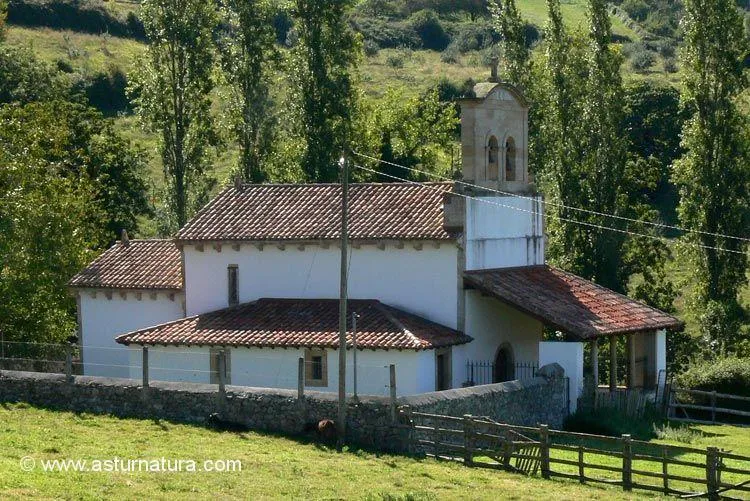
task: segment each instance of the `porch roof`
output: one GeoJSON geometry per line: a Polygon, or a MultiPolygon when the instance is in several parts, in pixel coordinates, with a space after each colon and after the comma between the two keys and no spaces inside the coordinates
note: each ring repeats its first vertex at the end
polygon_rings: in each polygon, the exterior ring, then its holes
{"type": "MultiPolygon", "coordinates": [[[[338,348],[339,301],[335,299],[287,299],[265,298],[252,302],[182,319],[117,336],[116,341],[121,344],[150,345],[241,346],[248,347],[303,347],[338,348]]],[[[354,299],[348,301],[348,319],[353,311],[358,314],[357,327],[357,347],[363,349],[405,349],[418,350],[431,349],[466,343],[473,339],[460,332],[373,300],[354,299]]],[[[352,347],[351,329],[347,335],[347,346],[352,347]]]]}
{"type": "Polygon", "coordinates": [[[568,272],[546,265],[471,271],[464,272],[464,282],[467,287],[474,288],[538,319],[547,325],[582,339],[593,339],[597,337],[663,329],[682,329],[682,322],[675,317],[568,272]]]}

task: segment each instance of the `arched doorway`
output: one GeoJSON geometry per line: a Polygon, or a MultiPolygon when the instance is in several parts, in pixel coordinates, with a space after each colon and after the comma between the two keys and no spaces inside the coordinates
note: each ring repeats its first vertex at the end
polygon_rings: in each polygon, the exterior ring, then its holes
{"type": "Polygon", "coordinates": [[[515,368],[512,348],[508,343],[504,343],[497,351],[494,363],[493,380],[494,383],[515,380],[515,368]]]}

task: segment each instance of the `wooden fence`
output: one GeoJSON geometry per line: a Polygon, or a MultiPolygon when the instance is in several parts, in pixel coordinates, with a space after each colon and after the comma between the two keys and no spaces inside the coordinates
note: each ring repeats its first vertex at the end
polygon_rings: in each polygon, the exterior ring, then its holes
{"type": "Polygon", "coordinates": [[[407,406],[400,410],[405,420],[411,427],[411,441],[414,451],[438,458],[461,461],[468,466],[499,469],[550,478],[557,477],[575,480],[581,483],[600,483],[619,486],[626,491],[638,489],[691,497],[705,496],[711,499],[726,498],[729,492],[750,499],[750,457],[741,456],[712,447],[705,449],[664,445],[631,439],[628,434],[618,438],[552,430],[545,425],[534,427],[510,425],[496,422],[488,418],[467,415],[460,417],[414,412],[407,406]]]}
{"type": "Polygon", "coordinates": [[[672,387],[669,393],[668,408],[670,419],[693,422],[714,424],[722,421],[717,419],[717,414],[739,418],[750,424],[750,412],[716,405],[718,399],[726,400],[750,403],[750,397],[719,393],[713,391],[691,390],[672,387]],[[702,418],[689,415],[693,411],[698,411],[702,418]],[[689,402],[681,402],[681,395],[687,395],[689,402]],[[706,405],[699,402],[709,400],[706,405]],[[710,416],[710,419],[704,419],[710,416]]]}

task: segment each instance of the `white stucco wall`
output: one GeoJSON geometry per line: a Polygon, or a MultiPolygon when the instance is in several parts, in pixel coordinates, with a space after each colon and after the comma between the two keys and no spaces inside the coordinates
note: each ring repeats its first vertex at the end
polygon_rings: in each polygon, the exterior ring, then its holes
{"type": "Polygon", "coordinates": [[[473,270],[545,264],[545,240],[543,232],[543,210],[540,197],[532,199],[503,196],[495,196],[466,201],[465,249],[467,270],[473,270]]]}
{"type": "MultiPolygon", "coordinates": [[[[207,244],[201,253],[192,246],[184,246],[187,315],[193,315],[227,307],[227,265],[238,264],[240,302],[248,302],[264,297],[287,298],[335,298],[339,297],[340,263],[340,250],[334,245],[326,249],[317,245],[308,245],[301,251],[297,246],[287,245],[284,250],[268,245],[261,251],[251,245],[242,245],[238,251],[225,244],[220,253],[207,244]]],[[[441,243],[438,249],[431,243],[424,243],[422,250],[417,250],[407,242],[402,250],[389,245],[383,251],[372,245],[351,249],[349,280],[349,297],[355,299],[377,299],[384,303],[453,328],[457,325],[457,246],[453,243],[441,243]]]]}
{"type": "Polygon", "coordinates": [[[184,295],[180,293],[174,294],[174,300],[169,299],[169,293],[158,292],[155,299],[151,299],[149,291],[142,292],[138,300],[135,292],[127,292],[124,300],[119,292],[113,292],[109,300],[104,291],[84,290],[80,292],[80,322],[82,351],[85,375],[113,377],[128,377],[129,373],[128,367],[129,361],[128,351],[125,346],[117,344],[114,339],[117,335],[134,330],[174,320],[184,316],[183,306],[184,295]]]}
{"type": "MultiPolygon", "coordinates": [[[[396,364],[396,386],[398,395],[411,395],[435,390],[434,351],[359,350],[357,357],[358,394],[389,396],[389,364],[396,364]]],[[[231,379],[230,384],[255,387],[296,389],[298,378],[298,359],[304,356],[304,349],[229,348],[231,379]]],[[[176,347],[149,347],[149,376],[151,380],[199,382],[210,383],[210,349],[180,346],[176,347]]],[[[328,383],[327,387],[307,386],[308,391],[338,392],[338,350],[327,350],[327,369],[328,383]]],[[[130,350],[130,377],[137,379],[142,378],[142,348],[134,345],[130,350]]],[[[350,349],[347,353],[347,393],[353,393],[353,353],[350,349]]]]}
{"type": "Polygon", "coordinates": [[[539,342],[539,363],[540,367],[548,364],[555,363],[559,364],[565,371],[565,376],[569,378],[569,392],[570,412],[575,412],[577,405],[577,401],[583,390],[584,386],[584,343],[580,342],[562,342],[550,341],[550,342],[539,342]]]}
{"type": "Polygon", "coordinates": [[[466,333],[474,339],[471,343],[454,348],[453,367],[453,387],[460,387],[466,380],[466,361],[494,361],[498,350],[505,342],[512,346],[514,363],[536,362],[539,356],[538,347],[543,335],[543,326],[539,321],[493,298],[485,296],[474,290],[467,290],[466,295],[466,333]]]}

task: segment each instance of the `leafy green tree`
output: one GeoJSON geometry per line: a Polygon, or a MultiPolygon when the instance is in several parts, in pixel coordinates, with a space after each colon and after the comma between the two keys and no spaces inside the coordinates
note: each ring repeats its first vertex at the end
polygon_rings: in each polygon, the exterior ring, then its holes
{"type": "MultiPolygon", "coordinates": [[[[91,196],[97,191],[87,176],[78,177],[70,176],[64,163],[50,159],[50,150],[68,144],[67,132],[61,127],[47,127],[51,121],[23,122],[16,109],[6,107],[0,113],[0,233],[0,329],[5,341],[28,342],[59,342],[75,332],[75,303],[67,293],[65,285],[69,278],[93,257],[90,249],[104,238],[102,234],[105,218],[91,196]]],[[[39,346],[22,345],[22,349],[15,349],[19,356],[44,354],[39,346]]]]}
{"type": "Polygon", "coordinates": [[[65,95],[68,90],[65,84],[56,72],[45,63],[38,60],[30,50],[23,48],[17,48],[2,44],[0,48],[0,104],[7,103],[25,103],[55,99],[65,95]]]}
{"type": "MultiPolygon", "coordinates": [[[[385,161],[430,172],[437,172],[443,175],[451,175],[446,163],[441,165],[440,160],[449,155],[458,122],[455,107],[449,103],[441,103],[436,89],[430,90],[423,95],[407,98],[403,91],[391,88],[387,90],[384,98],[379,101],[368,120],[372,124],[371,129],[379,136],[378,157],[385,161]]],[[[380,164],[377,169],[397,178],[429,181],[435,179],[387,164],[380,164]]],[[[385,175],[378,181],[389,182],[398,181],[385,175]]]]}
{"type": "Polygon", "coordinates": [[[530,54],[526,44],[525,24],[518,11],[514,0],[490,0],[490,8],[496,27],[502,39],[501,44],[503,65],[501,79],[522,87],[528,87],[529,65],[530,54]]]}
{"type": "Polygon", "coordinates": [[[85,224],[96,229],[88,240],[93,249],[101,249],[112,243],[124,228],[134,234],[138,229],[138,217],[148,215],[150,211],[145,184],[146,159],[142,152],[133,148],[128,141],[114,131],[112,123],[95,110],[79,104],[62,101],[29,103],[24,106],[5,106],[0,112],[4,130],[0,131],[0,145],[9,157],[21,159],[31,157],[42,165],[53,165],[56,175],[69,178],[75,187],[78,183],[86,187],[88,202],[91,207],[89,220],[85,224]]]}
{"type": "Polygon", "coordinates": [[[684,45],[682,53],[683,83],[682,104],[693,112],[683,131],[683,146],[685,153],[674,165],[673,178],[680,191],[678,214],[682,225],[701,233],[693,233],[684,237],[687,242],[705,246],[687,251],[695,267],[698,284],[692,307],[696,313],[702,313],[701,326],[704,337],[717,351],[732,350],[732,332],[737,333],[742,311],[737,302],[738,289],[747,282],[747,242],[724,237],[719,234],[747,236],[750,220],[750,129],[747,116],[737,108],[737,98],[749,87],[741,65],[748,48],[742,25],[742,19],[732,0],[686,0],[684,22],[684,45]],[[721,248],[736,252],[724,252],[714,248],[721,248]]]}
{"type": "Polygon", "coordinates": [[[222,11],[226,35],[221,40],[221,61],[225,77],[231,88],[230,102],[233,115],[233,128],[240,149],[239,171],[244,181],[256,183],[265,181],[268,177],[263,165],[265,160],[273,149],[276,120],[270,93],[272,65],[280,60],[275,44],[276,34],[273,24],[275,11],[271,2],[267,0],[228,0],[222,11]]]}
{"type": "Polygon", "coordinates": [[[0,0],[0,42],[4,41],[5,35],[5,26],[7,15],[7,0],[0,0]]]}
{"type": "Polygon", "coordinates": [[[293,50],[291,69],[295,95],[290,104],[298,109],[300,133],[305,150],[302,159],[302,166],[307,182],[331,182],[338,179],[338,159],[350,139],[352,114],[356,108],[354,87],[351,72],[359,57],[359,41],[346,21],[346,15],[353,4],[352,0],[294,0],[293,4],[296,30],[300,38],[293,50]]]}
{"type": "Polygon", "coordinates": [[[209,150],[217,141],[211,109],[210,94],[215,84],[213,77],[214,53],[213,32],[218,23],[218,15],[214,2],[207,0],[144,0],[140,15],[149,41],[147,53],[139,66],[131,76],[133,83],[131,93],[142,121],[151,130],[160,135],[160,149],[168,191],[167,209],[170,216],[169,226],[173,229],[183,226],[202,200],[206,186],[205,179],[209,166],[209,150]]]}

